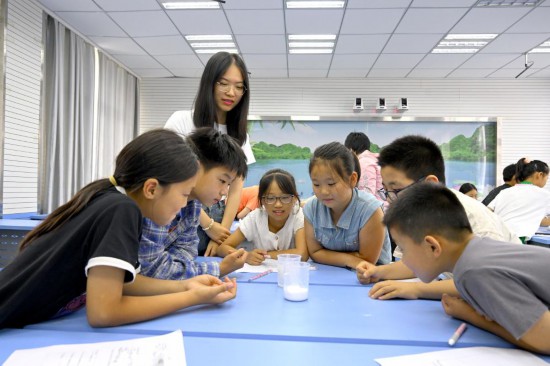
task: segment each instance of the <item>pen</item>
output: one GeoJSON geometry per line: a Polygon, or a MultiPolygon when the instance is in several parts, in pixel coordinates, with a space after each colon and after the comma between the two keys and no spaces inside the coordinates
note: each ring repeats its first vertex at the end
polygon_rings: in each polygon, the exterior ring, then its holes
{"type": "Polygon", "coordinates": [[[272,269],[269,269],[252,277],[248,279],[248,282],[250,282],[257,279],[267,275],[270,273],[274,272],[273,271],[272,269]]]}
{"type": "Polygon", "coordinates": [[[350,271],[355,272],[356,272],[356,269],[352,267],[346,265],[344,268],[350,271]]]}
{"type": "Polygon", "coordinates": [[[454,346],[460,337],[466,329],[467,325],[466,323],[462,323],[456,330],[451,337],[448,342],[448,343],[450,346],[454,346]]]}

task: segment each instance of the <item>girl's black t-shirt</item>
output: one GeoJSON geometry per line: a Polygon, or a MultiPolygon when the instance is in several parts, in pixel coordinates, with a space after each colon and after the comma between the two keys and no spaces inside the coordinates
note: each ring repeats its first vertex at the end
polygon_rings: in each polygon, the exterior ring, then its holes
{"type": "Polygon", "coordinates": [[[89,266],[104,265],[117,267],[126,270],[125,281],[132,281],[139,266],[138,259],[139,242],[141,234],[142,216],[139,208],[135,202],[112,187],[99,193],[93,198],[85,209],[60,227],[36,239],[0,272],[0,329],[8,327],[20,327],[49,319],[57,314],[65,313],[65,308],[85,293],[87,280],[85,268],[89,266]]]}

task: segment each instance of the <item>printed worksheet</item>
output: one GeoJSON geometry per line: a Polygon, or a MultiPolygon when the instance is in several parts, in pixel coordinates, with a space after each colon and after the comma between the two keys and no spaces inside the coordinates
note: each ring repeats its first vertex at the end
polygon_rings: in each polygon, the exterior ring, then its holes
{"type": "Polygon", "coordinates": [[[489,365],[508,366],[526,365],[533,366],[549,366],[546,362],[540,358],[526,351],[515,349],[511,349],[487,347],[469,347],[467,348],[461,348],[417,354],[377,359],[374,360],[381,366],[461,366],[465,365],[472,366],[485,366],[489,365]]]}
{"type": "Polygon", "coordinates": [[[22,365],[45,366],[94,366],[98,365],[109,366],[177,366],[186,365],[183,337],[181,329],[165,335],[120,341],[80,344],[59,345],[39,348],[18,350],[12,353],[2,366],[18,366],[22,365]]]}

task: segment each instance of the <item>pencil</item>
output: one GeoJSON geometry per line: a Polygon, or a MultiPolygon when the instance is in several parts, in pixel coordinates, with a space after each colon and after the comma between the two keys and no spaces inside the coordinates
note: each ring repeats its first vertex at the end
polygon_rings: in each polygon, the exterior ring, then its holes
{"type": "Polygon", "coordinates": [[[459,327],[456,330],[448,341],[448,343],[450,346],[454,346],[457,342],[460,337],[466,329],[467,325],[466,323],[461,323],[459,327]]]}
{"type": "Polygon", "coordinates": [[[273,271],[272,269],[269,269],[254,276],[248,279],[248,282],[250,282],[267,275],[270,273],[274,272],[273,271]]]}

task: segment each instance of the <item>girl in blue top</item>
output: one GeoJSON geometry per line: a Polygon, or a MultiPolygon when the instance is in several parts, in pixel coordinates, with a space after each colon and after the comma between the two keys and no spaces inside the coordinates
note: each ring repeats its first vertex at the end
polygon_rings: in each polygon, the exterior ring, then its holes
{"type": "Polygon", "coordinates": [[[304,225],[307,245],[311,258],[317,262],[337,266],[354,268],[363,260],[373,263],[384,264],[390,262],[390,243],[387,231],[382,223],[383,215],[380,202],[372,194],[360,191],[356,187],[358,178],[352,153],[343,145],[337,142],[333,142],[318,147],[310,161],[309,170],[315,196],[307,202],[304,208],[305,221],[304,225]]]}

